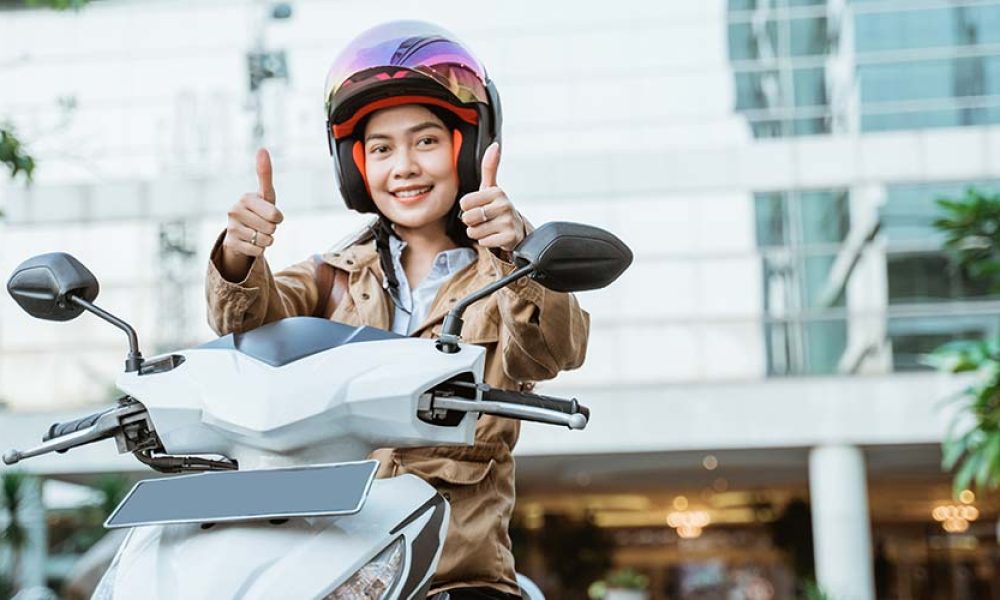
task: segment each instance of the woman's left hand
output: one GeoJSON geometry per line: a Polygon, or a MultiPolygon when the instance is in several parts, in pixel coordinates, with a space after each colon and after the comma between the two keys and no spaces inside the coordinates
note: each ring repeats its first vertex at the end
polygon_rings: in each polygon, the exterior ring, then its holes
{"type": "Polygon", "coordinates": [[[497,248],[509,253],[526,237],[526,222],[496,182],[500,158],[500,146],[495,142],[487,148],[483,158],[481,187],[478,191],[467,194],[461,198],[462,221],[466,224],[468,236],[485,248],[497,248]]]}

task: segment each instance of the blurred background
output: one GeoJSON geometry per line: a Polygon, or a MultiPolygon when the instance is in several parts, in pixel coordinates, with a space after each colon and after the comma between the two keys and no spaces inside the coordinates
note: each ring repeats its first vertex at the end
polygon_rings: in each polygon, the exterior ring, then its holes
{"type": "MultiPolygon", "coordinates": [[[[36,253],[67,250],[102,281],[98,304],[134,324],[146,356],[213,338],[206,324],[203,285],[208,252],[238,195],[255,189],[253,151],[263,145],[272,152],[277,203],[287,217],[268,259],[279,268],[328,247],[363,223],[339,199],[324,135],[323,80],[334,53],[363,28],[391,19],[420,17],[458,33],[486,63],[504,101],[504,150],[499,179],[516,206],[536,224],[555,219],[591,223],[614,231],[635,250],[636,262],[614,287],[579,295],[593,319],[587,363],[539,389],[590,404],[595,418],[583,433],[526,425],[517,450],[518,503],[512,532],[518,563],[553,599],[975,599],[1000,598],[1000,498],[968,478],[1000,471],[1000,438],[992,465],[971,467],[958,487],[941,465],[950,424],[990,429],[949,399],[975,378],[933,371],[925,357],[947,341],[997,339],[1000,307],[989,261],[1000,195],[1000,0],[808,0],[530,1],[162,0],[0,0],[0,160],[0,275],[36,253]],[[985,249],[986,266],[969,261],[969,249],[985,249]]],[[[130,483],[151,473],[107,443],[27,462],[20,476],[5,470],[0,519],[0,595],[47,587],[67,598],[85,588],[102,517],[130,483]]],[[[7,297],[0,301],[0,447],[33,446],[51,422],[77,416],[111,401],[127,347],[121,332],[88,315],[68,324],[32,320],[7,297]]],[[[991,367],[992,345],[966,368],[991,367]]]]}

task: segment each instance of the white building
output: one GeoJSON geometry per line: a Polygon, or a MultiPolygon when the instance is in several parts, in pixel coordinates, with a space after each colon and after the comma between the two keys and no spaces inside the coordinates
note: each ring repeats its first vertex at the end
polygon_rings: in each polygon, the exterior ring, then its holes
{"type": "MultiPolygon", "coordinates": [[[[864,598],[883,597],[967,598],[1000,593],[1000,572],[989,557],[996,552],[996,499],[979,498],[980,519],[963,535],[946,535],[930,516],[934,505],[951,500],[938,451],[952,408],[940,403],[960,382],[919,369],[918,357],[949,338],[997,333],[999,298],[948,272],[932,229],[933,199],[974,185],[993,190],[1000,179],[1000,0],[754,0],[602,3],[509,1],[505,3],[290,1],[291,17],[277,18],[272,3],[247,0],[96,0],[77,13],[0,6],[0,117],[13,123],[38,160],[35,184],[0,182],[0,274],[36,253],[63,249],[80,258],[102,281],[98,304],[134,324],[146,354],[207,339],[202,284],[207,252],[238,195],[255,188],[252,154],[258,142],[272,149],[278,205],[287,216],[268,259],[284,265],[330,245],[361,223],[338,198],[324,136],[323,80],[334,53],[359,30],[388,19],[417,18],[439,22],[468,42],[489,67],[504,99],[504,150],[499,182],[531,221],[574,220],[609,228],[633,247],[637,261],[613,288],[580,296],[593,321],[588,363],[542,389],[576,397],[593,408],[594,420],[583,434],[526,426],[518,448],[521,524],[527,544],[535,544],[544,515],[588,515],[613,538],[616,565],[638,567],[652,577],[651,598],[694,597],[723,590],[770,589],[775,598],[789,597],[797,568],[773,533],[795,498],[811,498],[816,577],[834,598],[864,598]],[[246,56],[256,50],[283,58],[286,76],[268,79],[251,95],[246,56]],[[680,538],[666,522],[669,513],[707,511],[711,522],[697,539],[680,538]]],[[[28,446],[55,420],[87,411],[113,397],[109,384],[125,356],[121,332],[92,317],[64,324],[33,321],[8,300],[0,303],[0,446],[28,446]]],[[[139,463],[115,456],[110,444],[26,463],[25,467],[62,479],[124,469],[139,473],[139,463]]]]}

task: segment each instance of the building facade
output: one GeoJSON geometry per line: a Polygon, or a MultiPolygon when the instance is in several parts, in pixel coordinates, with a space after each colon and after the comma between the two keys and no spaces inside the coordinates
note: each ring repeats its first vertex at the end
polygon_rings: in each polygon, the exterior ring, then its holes
{"type": "MultiPolygon", "coordinates": [[[[1000,193],[1000,2],[973,0],[745,0],[649,3],[508,2],[473,13],[461,2],[363,4],[315,0],[284,3],[107,0],[62,13],[0,5],[0,112],[29,143],[39,163],[34,184],[1,183],[0,273],[41,251],[68,250],[102,280],[99,304],[134,323],[146,354],[208,340],[201,289],[208,250],[225,223],[225,210],[254,185],[252,150],[263,144],[273,152],[278,203],[286,217],[268,260],[286,265],[337,241],[362,223],[338,199],[324,136],[321,87],[331,57],[354,33],[377,22],[402,17],[433,20],[461,35],[488,65],[504,99],[504,150],[499,182],[531,221],[574,220],[610,228],[634,249],[637,261],[613,288],[579,296],[593,318],[587,365],[542,386],[543,391],[577,397],[593,408],[593,422],[582,434],[526,425],[517,450],[519,497],[514,535],[520,564],[555,597],[575,597],[559,572],[591,577],[586,563],[556,564],[545,540],[554,530],[606,550],[606,560],[649,576],[649,598],[790,598],[812,578],[834,598],[1000,598],[996,526],[1000,505],[991,495],[953,500],[938,448],[955,408],[941,401],[964,383],[928,370],[920,357],[947,340],[997,335],[1000,307],[996,294],[953,268],[932,225],[938,198],[960,196],[968,187],[1000,193]],[[976,508],[977,516],[962,532],[946,532],[933,510],[958,503],[976,508]]],[[[52,421],[107,401],[126,346],[120,332],[93,318],[58,324],[33,321],[9,301],[0,303],[0,441],[26,446],[52,421]]],[[[101,445],[25,465],[48,476],[74,480],[140,466],[101,445]]]]}

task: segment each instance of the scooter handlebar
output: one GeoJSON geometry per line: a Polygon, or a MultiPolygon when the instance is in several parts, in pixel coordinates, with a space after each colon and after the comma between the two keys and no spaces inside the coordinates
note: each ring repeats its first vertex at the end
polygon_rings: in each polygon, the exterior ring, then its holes
{"type": "Polygon", "coordinates": [[[582,414],[589,422],[590,414],[589,408],[580,404],[575,398],[565,399],[552,396],[548,396],[526,392],[504,390],[491,387],[483,392],[483,399],[546,409],[564,413],[569,415],[582,414]]]}
{"type": "Polygon", "coordinates": [[[81,418],[65,422],[57,422],[52,424],[43,436],[42,441],[46,442],[55,438],[79,431],[92,426],[103,416],[108,413],[115,410],[116,406],[108,408],[81,418]]]}
{"type": "Polygon", "coordinates": [[[576,399],[566,399],[530,393],[497,389],[485,384],[452,381],[447,384],[451,388],[462,388],[481,391],[481,399],[475,400],[447,395],[433,397],[433,407],[438,408],[490,414],[537,422],[567,426],[571,429],[584,429],[589,421],[590,413],[588,408],[578,403],[576,399]]]}

